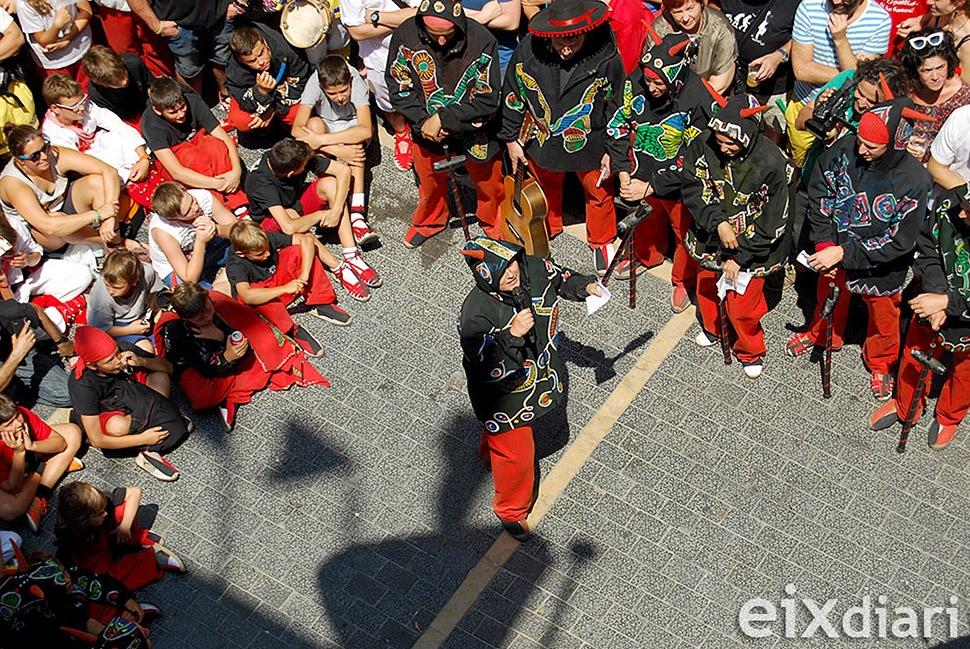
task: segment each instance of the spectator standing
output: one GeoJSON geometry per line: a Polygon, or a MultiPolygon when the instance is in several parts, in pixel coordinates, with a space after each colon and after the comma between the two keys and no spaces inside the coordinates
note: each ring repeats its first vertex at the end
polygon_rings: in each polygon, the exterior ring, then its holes
{"type": "Polygon", "coordinates": [[[16,0],[18,19],[30,45],[33,57],[42,78],[54,72],[63,72],[83,85],[87,86],[87,77],[81,66],[81,59],[92,45],[92,34],[89,24],[94,12],[88,0],[16,0]]]}
{"type": "Polygon", "coordinates": [[[966,137],[970,130],[970,106],[964,106],[952,112],[938,133],[931,146],[931,155],[926,166],[938,184],[945,189],[951,189],[970,181],[970,137],[966,137]]]}
{"type": "Polygon", "coordinates": [[[662,5],[663,11],[653,20],[652,27],[661,38],[672,32],[682,32],[697,37],[698,41],[697,53],[691,67],[700,76],[710,82],[717,92],[724,93],[730,88],[735,74],[735,62],[738,57],[738,50],[732,25],[721,11],[706,5],[699,0],[663,0],[662,5]]]}

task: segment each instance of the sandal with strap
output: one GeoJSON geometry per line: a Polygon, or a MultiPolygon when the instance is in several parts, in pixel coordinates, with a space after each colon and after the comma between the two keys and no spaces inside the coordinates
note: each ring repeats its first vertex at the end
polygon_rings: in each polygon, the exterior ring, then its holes
{"type": "Polygon", "coordinates": [[[402,134],[394,133],[394,140],[395,143],[393,157],[394,162],[398,169],[402,171],[409,171],[413,165],[412,140],[409,131],[403,131],[402,134]]]}
{"type": "Polygon", "coordinates": [[[793,335],[788,342],[785,350],[786,354],[792,357],[796,357],[807,353],[815,344],[809,337],[807,333],[801,332],[793,335]]]}

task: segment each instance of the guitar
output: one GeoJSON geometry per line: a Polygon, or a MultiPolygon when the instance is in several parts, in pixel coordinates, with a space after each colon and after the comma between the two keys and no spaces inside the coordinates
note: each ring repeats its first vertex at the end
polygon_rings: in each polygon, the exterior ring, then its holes
{"type": "MultiPolygon", "coordinates": [[[[501,231],[503,240],[522,245],[528,254],[545,258],[549,256],[549,238],[545,220],[548,208],[547,200],[536,179],[530,175],[526,175],[525,165],[519,164],[514,176],[505,176],[504,180],[505,198],[500,207],[502,223],[501,231]]],[[[536,133],[536,124],[530,112],[526,110],[518,141],[524,148],[529,139],[536,133]]]]}

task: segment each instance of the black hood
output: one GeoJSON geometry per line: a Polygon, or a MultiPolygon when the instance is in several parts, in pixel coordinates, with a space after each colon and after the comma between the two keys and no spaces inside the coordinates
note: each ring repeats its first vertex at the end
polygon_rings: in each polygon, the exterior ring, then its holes
{"type": "Polygon", "coordinates": [[[761,126],[760,112],[766,107],[760,105],[754,96],[746,94],[734,96],[723,105],[709,122],[709,127],[716,133],[720,133],[729,137],[742,146],[744,152],[752,150],[760,136],[761,126]]]}
{"type": "Polygon", "coordinates": [[[461,2],[457,0],[422,0],[416,14],[416,22],[423,37],[427,38],[431,43],[435,44],[426,33],[424,21],[424,16],[441,18],[454,24],[458,32],[448,48],[453,49],[457,45],[462,44],[467,33],[467,19],[461,2]]]}
{"type": "Polygon", "coordinates": [[[467,241],[461,253],[466,256],[466,261],[473,273],[476,284],[480,289],[490,294],[499,295],[499,281],[511,262],[517,259],[520,261],[520,273],[524,285],[525,269],[522,263],[524,256],[524,248],[516,244],[484,237],[476,237],[467,241]]]}
{"type": "MultiPolygon", "coordinates": [[[[648,78],[655,74],[665,83],[673,96],[677,95],[683,86],[688,75],[693,50],[694,50],[692,37],[679,32],[674,32],[654,42],[652,46],[646,47],[641,59],[640,64],[648,78]]],[[[656,37],[655,33],[651,31],[650,38],[656,37]]],[[[651,43],[649,38],[644,45],[651,43]]]]}

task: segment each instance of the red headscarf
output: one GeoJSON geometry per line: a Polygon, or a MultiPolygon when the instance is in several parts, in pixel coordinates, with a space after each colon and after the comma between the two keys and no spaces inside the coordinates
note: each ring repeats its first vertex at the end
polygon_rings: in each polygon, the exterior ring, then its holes
{"type": "Polygon", "coordinates": [[[87,363],[95,363],[111,356],[117,350],[117,343],[105,332],[92,326],[82,326],[77,329],[74,336],[75,350],[80,359],[75,368],[75,376],[79,379],[85,368],[87,363]]]}

